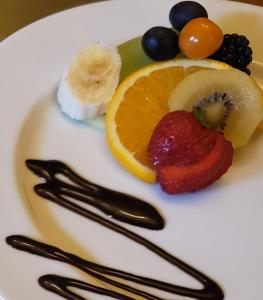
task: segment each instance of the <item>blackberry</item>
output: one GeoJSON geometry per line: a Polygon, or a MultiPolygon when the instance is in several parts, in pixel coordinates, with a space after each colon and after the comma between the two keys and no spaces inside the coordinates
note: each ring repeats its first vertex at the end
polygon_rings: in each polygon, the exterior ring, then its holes
{"type": "Polygon", "coordinates": [[[251,63],[252,59],[252,54],[253,54],[252,50],[249,46],[249,41],[244,35],[232,34],[225,34],[223,42],[221,46],[210,58],[216,60],[224,62],[250,75],[250,70],[246,67],[251,63]]]}

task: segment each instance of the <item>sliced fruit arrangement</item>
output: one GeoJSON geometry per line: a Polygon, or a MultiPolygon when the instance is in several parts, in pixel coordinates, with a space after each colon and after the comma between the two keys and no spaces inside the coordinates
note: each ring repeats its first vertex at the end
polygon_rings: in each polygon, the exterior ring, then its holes
{"type": "Polygon", "coordinates": [[[196,191],[211,184],[222,176],[228,169],[232,163],[234,148],[247,144],[255,129],[263,124],[263,93],[251,77],[248,67],[252,59],[252,51],[246,36],[235,34],[224,34],[218,25],[208,18],[208,13],[202,5],[194,1],[183,1],[174,5],[170,11],[169,18],[172,28],[161,26],[155,26],[146,31],[143,36],[134,38],[119,45],[115,48],[105,47],[99,44],[89,46],[76,55],[60,82],[58,93],[58,100],[63,111],[72,118],[94,124],[101,124],[102,116],[106,111],[106,121],[105,125],[107,142],[111,152],[120,165],[136,177],[148,183],[153,183],[158,180],[163,190],[169,194],[174,194],[196,191]]]}
{"type": "Polygon", "coordinates": [[[183,1],[174,5],[170,11],[169,18],[171,24],[174,28],[168,28],[161,26],[156,26],[150,29],[141,37],[137,37],[123,43],[116,47],[107,47],[100,44],[90,45],[82,50],[74,57],[72,62],[61,79],[58,91],[58,101],[63,112],[73,119],[81,120],[89,123],[91,119],[96,118],[106,112],[108,103],[118,84],[131,73],[144,66],[152,63],[155,61],[162,61],[172,59],[182,52],[182,54],[191,59],[202,59],[208,57],[225,62],[230,65],[243,71],[249,73],[248,65],[252,59],[252,52],[247,38],[236,34],[230,35],[228,34],[224,35],[221,29],[212,21],[208,17],[208,13],[202,5],[194,1],[183,1]]]}
{"type": "Polygon", "coordinates": [[[156,172],[152,169],[147,157],[147,148],[152,132],[159,121],[168,111],[168,99],[171,93],[178,83],[190,74],[205,69],[228,69],[229,66],[220,62],[209,60],[198,60],[178,59],[152,64],[136,71],[126,78],[118,87],[109,105],[108,111],[106,115],[106,133],[108,144],[112,153],[119,163],[131,173],[142,180],[152,183],[156,181],[156,172]]]}

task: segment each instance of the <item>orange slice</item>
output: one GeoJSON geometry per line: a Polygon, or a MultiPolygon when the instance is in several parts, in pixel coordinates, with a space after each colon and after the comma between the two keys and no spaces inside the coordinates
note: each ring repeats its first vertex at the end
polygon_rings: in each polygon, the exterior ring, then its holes
{"type": "Polygon", "coordinates": [[[106,132],[107,142],[112,153],[121,166],[138,178],[146,182],[153,183],[156,181],[156,173],[149,165],[147,157],[147,146],[152,133],[159,120],[168,112],[168,99],[172,91],[178,83],[188,75],[203,69],[227,69],[231,67],[223,63],[211,60],[200,60],[176,59],[168,61],[155,63],[142,68],[129,75],[118,87],[109,105],[106,117],[106,132]]]}

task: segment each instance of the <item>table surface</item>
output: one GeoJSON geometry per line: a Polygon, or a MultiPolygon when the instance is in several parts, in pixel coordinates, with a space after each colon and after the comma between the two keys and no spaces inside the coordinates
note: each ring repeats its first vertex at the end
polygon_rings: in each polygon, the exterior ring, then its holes
{"type": "MultiPolygon", "coordinates": [[[[103,0],[0,0],[0,41],[2,40],[19,29],[43,17],[62,10],[76,6],[96,2],[103,0]]],[[[232,1],[243,2],[263,6],[263,0],[234,0],[232,1]]]]}

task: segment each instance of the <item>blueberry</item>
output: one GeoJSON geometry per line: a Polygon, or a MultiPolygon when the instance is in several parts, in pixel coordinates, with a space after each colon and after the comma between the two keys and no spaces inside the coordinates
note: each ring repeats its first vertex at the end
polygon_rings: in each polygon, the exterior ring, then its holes
{"type": "Polygon", "coordinates": [[[168,60],[174,58],[179,52],[178,39],[178,35],[171,29],[165,27],[157,26],[159,27],[154,27],[150,29],[143,35],[142,40],[142,46],[144,51],[152,60],[159,61],[168,60]]]}
{"type": "Polygon", "coordinates": [[[201,17],[203,17],[207,18],[208,14],[205,8],[200,4],[194,1],[183,1],[174,5],[171,9],[169,15],[169,19],[171,24],[176,30],[181,31],[182,29],[186,24],[187,23],[193,19],[201,17]]]}

